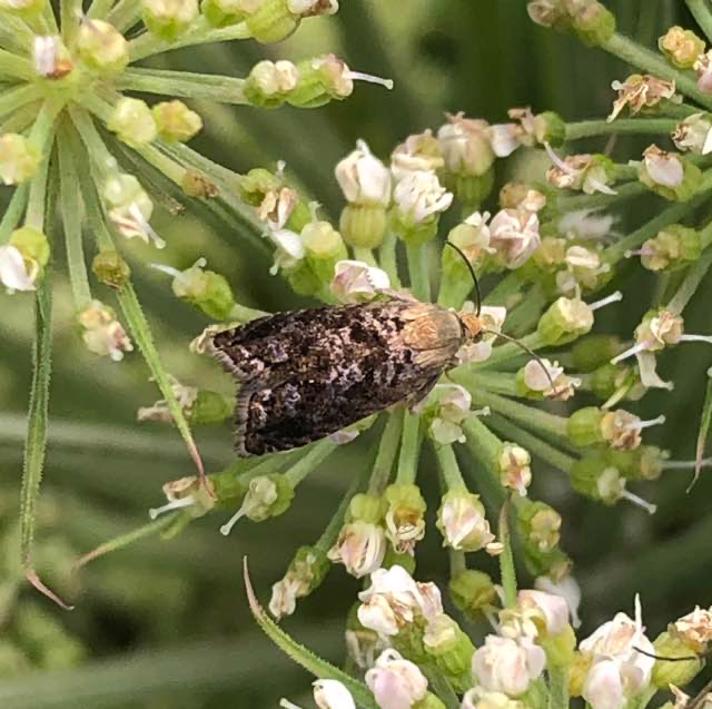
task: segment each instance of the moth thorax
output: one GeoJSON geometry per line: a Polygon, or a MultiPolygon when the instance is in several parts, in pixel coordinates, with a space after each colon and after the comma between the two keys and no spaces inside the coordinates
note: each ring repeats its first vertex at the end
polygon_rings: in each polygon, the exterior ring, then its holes
{"type": "Polygon", "coordinates": [[[464,326],[467,338],[475,341],[481,339],[483,332],[483,325],[481,317],[470,312],[459,312],[458,316],[463,326],[464,326]]]}

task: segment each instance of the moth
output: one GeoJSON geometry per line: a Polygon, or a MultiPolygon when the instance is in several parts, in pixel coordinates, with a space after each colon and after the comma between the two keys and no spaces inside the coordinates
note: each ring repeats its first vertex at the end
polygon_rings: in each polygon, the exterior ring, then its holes
{"type": "Polygon", "coordinates": [[[363,419],[397,404],[414,405],[426,397],[442,374],[457,363],[456,354],[464,344],[479,342],[485,331],[480,314],[478,289],[476,313],[446,309],[434,304],[421,302],[408,295],[391,293],[381,300],[360,304],[324,307],[276,314],[256,319],[244,325],[212,334],[207,348],[239,382],[235,413],[237,454],[241,456],[259,455],[292,449],[323,438],[363,419]]]}

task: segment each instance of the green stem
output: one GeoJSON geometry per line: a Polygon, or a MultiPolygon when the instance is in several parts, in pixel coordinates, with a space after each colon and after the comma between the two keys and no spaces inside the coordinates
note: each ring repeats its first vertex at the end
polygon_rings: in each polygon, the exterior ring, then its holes
{"type": "MultiPolygon", "coordinates": [[[[28,104],[38,100],[41,96],[41,91],[37,85],[33,84],[23,84],[13,88],[3,91],[0,97],[0,117],[6,116],[28,104]]],[[[1,54],[0,56],[0,65],[1,63],[1,54]]]]}
{"type": "Polygon", "coordinates": [[[79,180],[70,144],[66,138],[67,128],[65,125],[62,130],[62,139],[58,141],[58,148],[60,183],[60,207],[66,244],[68,269],[71,286],[76,310],[80,312],[90,303],[92,299],[83,247],[82,232],[82,211],[81,194],[77,187],[79,180]]]}
{"type": "Polygon", "coordinates": [[[612,121],[602,120],[589,120],[566,124],[566,140],[576,140],[590,137],[617,134],[638,134],[642,135],[671,133],[679,121],[667,118],[633,118],[612,121]]]}
{"type": "Polygon", "coordinates": [[[396,482],[400,484],[410,484],[415,482],[418,470],[418,460],[422,440],[420,429],[420,416],[407,410],[404,413],[404,418],[401,445],[397,466],[396,482]]]}
{"type": "Polygon", "coordinates": [[[49,150],[45,155],[36,174],[30,183],[28,200],[25,215],[25,224],[43,232],[45,223],[46,213],[46,204],[50,158],[49,150]]]}
{"type": "Polygon", "coordinates": [[[117,88],[121,90],[137,91],[168,96],[210,100],[226,104],[249,104],[244,95],[244,80],[226,76],[169,70],[138,68],[133,68],[125,71],[117,80],[117,88]]]}
{"type": "Polygon", "coordinates": [[[400,287],[400,282],[397,265],[397,247],[398,239],[395,233],[389,230],[386,234],[383,242],[379,250],[379,257],[380,267],[388,274],[392,288],[396,288],[400,287]]]}
{"type": "Polygon", "coordinates": [[[0,76],[23,80],[31,80],[36,77],[33,68],[29,60],[6,50],[0,48],[0,76]]]}
{"type": "Polygon", "coordinates": [[[11,233],[17,226],[21,219],[27,203],[29,190],[29,184],[25,183],[16,187],[14,191],[11,199],[0,221],[0,245],[4,243],[9,237],[11,233]]]}
{"type": "Polygon", "coordinates": [[[706,0],[685,0],[688,8],[695,20],[703,31],[709,41],[712,41],[712,12],[706,0]]]}
{"type": "Polygon", "coordinates": [[[368,488],[369,494],[380,495],[389,482],[399,445],[403,423],[403,410],[388,413],[385,427],[382,433],[377,454],[373,466],[368,488]]]}
{"type": "Polygon", "coordinates": [[[598,193],[591,195],[582,194],[574,196],[567,196],[559,197],[556,205],[559,212],[562,212],[603,208],[608,208],[621,201],[642,195],[648,192],[648,188],[639,181],[633,181],[616,187],[616,195],[610,195],[598,193]]]}
{"type": "Polygon", "coordinates": [[[426,302],[430,300],[430,286],[428,268],[428,262],[427,249],[426,245],[416,245],[406,244],[408,268],[410,279],[410,287],[413,295],[421,301],[426,302]]]}
{"type": "Polygon", "coordinates": [[[453,578],[467,570],[467,564],[465,552],[449,548],[448,550],[450,566],[450,578],[453,578]]]}
{"type": "MultiPolygon", "coordinates": [[[[139,21],[141,13],[141,4],[140,0],[119,0],[108,15],[108,21],[121,32],[125,32],[139,21]]],[[[103,0],[105,3],[109,0],[103,0]]],[[[102,0],[94,0],[101,2],[102,0]]]]}
{"type": "Polygon", "coordinates": [[[335,451],[339,445],[328,439],[325,439],[315,444],[308,453],[304,454],[295,465],[292,466],[284,475],[294,489],[309,474],[315,470],[325,459],[335,451]]]}
{"type": "Polygon", "coordinates": [[[62,39],[66,47],[72,49],[75,43],[79,29],[80,20],[82,13],[82,0],[60,0],[61,33],[62,39]]]}
{"type": "Polygon", "coordinates": [[[564,667],[552,665],[547,669],[549,680],[549,696],[548,709],[569,709],[570,703],[568,691],[569,671],[568,667],[564,667]]]}
{"type": "Polygon", "coordinates": [[[516,383],[516,376],[511,373],[482,371],[465,369],[456,371],[456,378],[461,381],[467,381],[467,388],[483,388],[493,392],[507,396],[519,396],[516,383]]]}
{"type": "Polygon", "coordinates": [[[510,504],[507,502],[502,507],[500,511],[498,536],[500,542],[504,545],[504,549],[502,553],[499,557],[501,577],[504,597],[504,605],[507,609],[516,606],[517,596],[517,581],[512,548],[509,519],[510,504]]]}
{"type": "Polygon", "coordinates": [[[530,452],[563,472],[570,473],[571,469],[575,462],[574,458],[562,452],[556,448],[497,414],[493,414],[490,420],[491,426],[501,434],[523,446],[530,452]]]}
{"type": "Polygon", "coordinates": [[[506,304],[510,297],[519,293],[522,287],[522,283],[516,272],[511,272],[502,278],[498,283],[493,290],[488,293],[484,298],[484,304],[491,305],[501,305],[506,304]]]}
{"type": "Polygon", "coordinates": [[[675,82],[678,90],[696,101],[707,109],[712,109],[712,98],[699,90],[695,80],[686,74],[676,69],[669,64],[661,56],[619,33],[615,33],[609,40],[601,45],[602,48],[626,62],[658,77],[675,82]]]}
{"type": "Polygon", "coordinates": [[[194,28],[169,43],[147,32],[129,42],[131,61],[134,62],[152,55],[166,51],[192,45],[252,38],[250,31],[245,23],[239,23],[223,28],[215,29],[210,26],[205,19],[201,17],[194,24],[194,28]]]}
{"type": "Polygon", "coordinates": [[[69,113],[70,117],[81,139],[88,154],[92,173],[99,179],[103,179],[107,176],[108,170],[108,165],[112,164],[113,157],[106,147],[101,137],[98,132],[90,114],[85,110],[74,107],[69,107],[69,113]]]}
{"type": "Polygon", "coordinates": [[[372,250],[368,248],[357,247],[353,247],[354,258],[359,261],[361,261],[373,267],[379,266],[372,250]]]}
{"type": "Polygon", "coordinates": [[[434,447],[447,492],[448,491],[466,488],[465,483],[460,470],[455,453],[451,445],[435,445],[434,447]]]}
{"type": "Polygon", "coordinates": [[[119,29],[116,23],[111,21],[111,19],[107,17],[109,13],[114,5],[114,0],[92,0],[91,4],[88,9],[86,14],[89,19],[102,19],[106,18],[113,26],[119,29]]]}
{"type": "Polygon", "coordinates": [[[668,304],[667,309],[675,315],[680,315],[690,300],[697,290],[700,284],[712,265],[712,249],[709,248],[690,269],[682,282],[668,304]]]}
{"type": "MultiPolygon", "coordinates": [[[[473,366],[477,368],[490,368],[496,365],[522,355],[525,352],[516,343],[508,342],[500,346],[494,348],[490,357],[480,364],[473,366]]],[[[545,346],[537,332],[533,332],[521,339],[520,342],[531,350],[541,349],[545,346]]]]}

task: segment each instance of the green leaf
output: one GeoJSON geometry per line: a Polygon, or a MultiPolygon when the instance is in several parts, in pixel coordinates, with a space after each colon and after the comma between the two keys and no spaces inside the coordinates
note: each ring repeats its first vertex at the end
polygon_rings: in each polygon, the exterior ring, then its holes
{"type": "Polygon", "coordinates": [[[700,425],[697,438],[694,476],[687,490],[689,492],[696,482],[700,475],[705,446],[712,422],[712,368],[707,371],[708,378],[700,425]]]}
{"type": "Polygon", "coordinates": [[[364,684],[315,654],[297,642],[277,625],[267,614],[258,602],[251,583],[246,556],[243,561],[244,573],[244,580],[250,609],[257,623],[269,638],[287,655],[317,678],[324,679],[334,679],[343,683],[351,693],[357,705],[363,709],[379,709],[371,693],[364,684]]]}

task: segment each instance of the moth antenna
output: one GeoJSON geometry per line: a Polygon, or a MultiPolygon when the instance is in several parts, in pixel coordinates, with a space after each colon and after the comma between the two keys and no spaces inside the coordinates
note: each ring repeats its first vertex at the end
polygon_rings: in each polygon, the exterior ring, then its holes
{"type": "Polygon", "coordinates": [[[445,241],[445,245],[451,247],[458,253],[465,263],[469,271],[473,281],[476,297],[476,316],[479,316],[481,311],[481,303],[482,301],[479,284],[473,265],[462,250],[453,243],[449,241],[445,241]]]}
{"type": "Polygon", "coordinates": [[[661,656],[654,653],[649,652],[638,647],[634,646],[633,649],[637,652],[646,656],[654,659],[658,661],[671,662],[687,661],[700,660],[701,658],[697,655],[683,656],[675,657],[661,656]]]}
{"type": "Polygon", "coordinates": [[[552,388],[552,395],[555,396],[559,393],[548,369],[539,355],[516,338],[494,330],[483,328],[482,331],[487,332],[515,344],[532,357],[540,366],[544,372],[552,388]]]}

